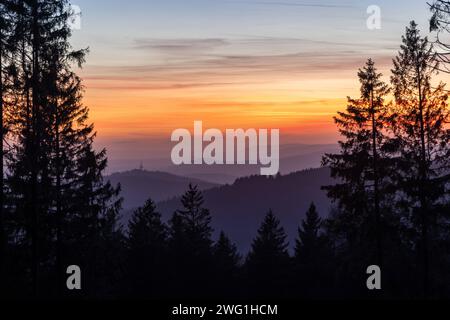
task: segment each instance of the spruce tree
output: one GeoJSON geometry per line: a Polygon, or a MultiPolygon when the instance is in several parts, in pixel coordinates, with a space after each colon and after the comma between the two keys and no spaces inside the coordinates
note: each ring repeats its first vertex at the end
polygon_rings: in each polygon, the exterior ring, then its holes
{"type": "Polygon", "coordinates": [[[324,224],[317,211],[313,202],[305,215],[306,216],[298,230],[298,237],[296,241],[294,261],[295,267],[295,278],[297,281],[297,289],[303,297],[314,298],[324,298],[326,294],[331,292],[333,276],[335,271],[331,266],[334,258],[329,240],[323,231],[324,224]]]}
{"type": "Polygon", "coordinates": [[[211,250],[212,243],[211,236],[212,232],[211,223],[211,216],[209,210],[203,207],[204,201],[202,193],[199,191],[198,186],[194,186],[190,184],[186,193],[182,196],[181,201],[183,208],[177,211],[180,218],[181,218],[186,238],[191,248],[191,253],[195,256],[209,255],[211,250]]]}
{"type": "MultiPolygon", "coordinates": [[[[8,121],[13,144],[6,163],[8,167],[7,185],[10,190],[16,237],[16,242],[29,250],[31,258],[29,262],[33,295],[39,296],[43,289],[50,294],[61,295],[64,286],[63,273],[67,263],[79,263],[89,276],[91,269],[99,268],[91,258],[101,260],[101,255],[107,252],[97,246],[112,247],[112,240],[120,242],[120,229],[117,225],[120,202],[117,189],[102,180],[107,163],[105,151],[95,151],[93,145],[95,133],[92,125],[88,123],[88,108],[82,104],[83,85],[73,68],[82,66],[87,50],[73,50],[70,44],[71,31],[68,24],[71,8],[67,0],[32,0],[27,1],[14,1],[15,21],[12,34],[17,47],[11,66],[11,78],[14,84],[8,101],[13,101],[8,121]]],[[[104,270],[91,273],[104,274],[104,270]]]]}
{"type": "Polygon", "coordinates": [[[280,294],[281,295],[285,294],[287,289],[287,281],[289,273],[289,255],[287,250],[288,246],[286,239],[287,237],[283,227],[280,226],[280,222],[270,209],[258,231],[258,235],[254,240],[246,261],[247,275],[249,279],[250,290],[253,294],[267,296],[280,294]]]}
{"type": "Polygon", "coordinates": [[[418,253],[421,258],[422,286],[423,294],[428,296],[431,285],[430,268],[430,254],[431,246],[437,251],[436,244],[445,239],[449,208],[448,197],[450,177],[448,173],[450,162],[450,131],[446,125],[450,120],[450,115],[447,102],[448,96],[443,83],[433,84],[432,77],[437,73],[438,67],[432,47],[427,38],[421,36],[416,23],[412,20],[403,37],[400,50],[394,61],[391,80],[395,96],[396,117],[392,121],[393,132],[397,142],[396,173],[395,177],[399,192],[396,201],[401,213],[404,218],[407,237],[406,241],[414,244],[412,249],[419,248],[418,253]]]}
{"type": "Polygon", "coordinates": [[[306,214],[306,219],[302,221],[302,224],[298,231],[298,239],[296,240],[295,255],[296,259],[302,262],[308,262],[314,259],[315,255],[320,249],[323,244],[323,239],[320,234],[320,231],[322,227],[322,220],[319,216],[316,209],[314,203],[312,203],[306,214]]]}
{"type": "Polygon", "coordinates": [[[167,248],[167,229],[161,220],[161,216],[157,211],[153,201],[150,199],[146,201],[143,207],[137,209],[133,214],[128,226],[128,237],[127,241],[128,257],[128,270],[130,282],[130,288],[133,295],[137,295],[143,297],[162,297],[167,280],[166,275],[167,263],[166,258],[167,248]]]}
{"type": "Polygon", "coordinates": [[[389,91],[388,87],[381,79],[382,75],[378,72],[373,61],[369,59],[366,64],[357,74],[361,85],[360,90],[361,94],[358,99],[348,98],[348,104],[346,112],[339,112],[335,119],[341,135],[344,139],[338,142],[342,151],[336,154],[327,154],[323,159],[323,165],[331,167],[331,175],[339,181],[336,185],[324,187],[331,199],[337,204],[339,214],[331,219],[332,229],[344,237],[350,251],[357,252],[356,246],[366,245],[365,260],[374,262],[381,265],[382,257],[382,237],[385,233],[383,229],[384,223],[382,218],[383,206],[388,194],[387,190],[391,185],[388,178],[391,167],[391,162],[389,150],[390,141],[388,137],[386,125],[390,118],[388,105],[385,100],[389,91]]]}
{"type": "Polygon", "coordinates": [[[206,296],[206,292],[214,284],[207,280],[211,277],[213,271],[212,248],[211,233],[212,235],[211,218],[209,210],[204,207],[204,201],[203,196],[198,187],[190,184],[187,190],[180,200],[183,208],[175,212],[170,222],[170,234],[169,243],[172,271],[172,290],[176,290],[181,295],[206,296]]]}
{"type": "Polygon", "coordinates": [[[144,205],[144,206],[135,210],[128,225],[128,247],[140,250],[141,248],[152,249],[149,251],[160,251],[164,249],[164,245],[167,238],[167,233],[165,225],[161,222],[161,215],[156,211],[156,207],[154,203],[151,199],[148,199],[144,205]]]}
{"type": "Polygon", "coordinates": [[[237,248],[226,235],[223,231],[219,234],[219,238],[213,247],[213,254],[215,274],[214,281],[216,284],[216,291],[225,296],[229,296],[231,294],[235,294],[238,277],[239,265],[242,257],[238,253],[237,248]]]}
{"type": "Polygon", "coordinates": [[[232,243],[230,239],[226,235],[222,230],[217,241],[214,246],[213,249],[214,263],[218,266],[219,270],[222,275],[229,275],[233,274],[236,270],[239,264],[241,258],[238,253],[236,245],[232,243]]]}

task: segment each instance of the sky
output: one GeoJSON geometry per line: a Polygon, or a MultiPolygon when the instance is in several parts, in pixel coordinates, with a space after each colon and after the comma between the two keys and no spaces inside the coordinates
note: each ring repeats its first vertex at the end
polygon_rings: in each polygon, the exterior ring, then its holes
{"type": "MultiPolygon", "coordinates": [[[[192,129],[194,120],[201,120],[206,128],[257,128],[280,129],[283,143],[329,144],[338,141],[338,134],[332,118],[336,111],[345,109],[347,96],[357,97],[359,92],[357,72],[368,58],[373,58],[388,82],[391,62],[399,48],[401,37],[410,20],[417,21],[425,36],[428,31],[429,12],[426,0],[228,0],[71,0],[82,10],[82,28],[73,32],[72,43],[75,49],[89,47],[90,51],[85,67],[78,71],[85,83],[85,104],[90,107],[90,117],[98,132],[97,145],[107,148],[113,169],[119,168],[117,163],[158,157],[169,153],[171,131],[180,128],[192,129]],[[369,5],[378,5],[381,10],[381,30],[369,30],[366,25],[369,5]]],[[[136,167],[138,163],[129,163],[130,167],[136,167]]]]}

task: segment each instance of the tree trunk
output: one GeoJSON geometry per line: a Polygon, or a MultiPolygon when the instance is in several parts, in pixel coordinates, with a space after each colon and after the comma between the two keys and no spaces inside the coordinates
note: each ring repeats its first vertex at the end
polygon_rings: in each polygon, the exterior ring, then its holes
{"type": "Polygon", "coordinates": [[[4,139],[4,117],[3,119],[4,111],[4,97],[3,74],[3,57],[4,53],[3,42],[3,31],[4,30],[0,29],[0,157],[1,161],[0,166],[0,220],[0,297],[3,296],[3,287],[4,281],[6,253],[6,246],[4,216],[4,161],[4,147],[3,143],[4,139]]]}
{"type": "Polygon", "coordinates": [[[56,101],[55,103],[55,112],[56,118],[55,122],[56,138],[56,218],[57,224],[56,255],[57,282],[57,289],[58,297],[61,297],[62,291],[63,293],[62,286],[62,246],[63,241],[62,236],[62,222],[63,220],[61,206],[61,175],[60,142],[59,121],[58,106],[56,101]]]}
{"type": "Polygon", "coordinates": [[[418,78],[419,108],[420,138],[421,143],[420,150],[420,162],[419,166],[420,182],[419,190],[421,223],[422,256],[423,288],[423,294],[425,298],[428,297],[429,291],[429,263],[428,240],[428,228],[427,205],[426,194],[427,190],[426,186],[427,182],[427,168],[426,153],[425,130],[423,110],[423,94],[421,74],[419,69],[417,70],[418,78]]]}
{"type": "Polygon", "coordinates": [[[33,295],[37,298],[39,295],[39,212],[38,179],[38,171],[40,135],[40,104],[39,93],[39,36],[38,13],[38,4],[37,0],[34,0],[32,6],[32,14],[33,18],[32,29],[32,54],[33,60],[32,83],[32,129],[30,157],[31,161],[31,200],[32,220],[31,224],[32,260],[32,271],[33,295]]]}
{"type": "Polygon", "coordinates": [[[377,257],[377,262],[380,268],[382,268],[383,257],[382,250],[382,233],[381,218],[379,198],[379,179],[378,166],[377,135],[378,137],[375,115],[374,94],[372,89],[371,96],[371,103],[372,137],[373,166],[374,182],[374,208],[376,228],[376,235],[377,257]]]}

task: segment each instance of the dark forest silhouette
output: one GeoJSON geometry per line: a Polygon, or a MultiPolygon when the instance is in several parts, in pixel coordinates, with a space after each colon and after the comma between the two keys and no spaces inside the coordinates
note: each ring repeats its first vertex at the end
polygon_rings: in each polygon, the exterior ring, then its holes
{"type": "MultiPolygon", "coordinates": [[[[105,150],[96,152],[92,145],[96,134],[88,119],[88,108],[82,104],[83,88],[81,81],[72,68],[84,64],[87,50],[73,50],[69,42],[71,31],[67,22],[71,14],[68,0],[2,0],[0,6],[0,102],[2,146],[0,153],[3,163],[0,181],[0,290],[3,298],[211,298],[338,298],[371,297],[377,298],[450,297],[450,142],[448,95],[444,84],[435,80],[439,70],[444,70],[449,47],[439,41],[435,46],[421,35],[414,21],[407,27],[397,56],[394,60],[389,84],[383,82],[372,59],[357,72],[361,87],[361,97],[348,99],[348,107],[334,118],[342,137],[339,153],[324,155],[323,165],[329,167],[337,183],[323,188],[335,205],[328,218],[322,219],[313,203],[299,225],[294,255],[290,254],[286,234],[275,212],[269,208],[247,255],[241,256],[232,241],[223,231],[215,242],[211,225],[214,214],[205,207],[202,193],[196,185],[189,185],[170,221],[164,224],[154,202],[150,199],[133,213],[126,232],[118,223],[121,206],[120,189],[103,180],[107,159],[105,150]],[[382,267],[383,293],[368,291],[366,287],[366,268],[374,263],[382,267]],[[65,270],[68,265],[79,265],[83,272],[82,291],[68,291],[65,286],[65,270]]],[[[432,6],[431,28],[439,33],[448,32],[450,2],[436,1],[432,6]]]]}

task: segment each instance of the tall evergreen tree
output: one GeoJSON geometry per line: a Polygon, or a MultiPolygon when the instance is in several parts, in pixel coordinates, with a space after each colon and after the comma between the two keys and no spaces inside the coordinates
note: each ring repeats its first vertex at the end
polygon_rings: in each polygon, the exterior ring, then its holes
{"type": "Polygon", "coordinates": [[[207,280],[211,275],[212,269],[212,243],[211,236],[212,232],[211,223],[211,216],[209,210],[204,207],[204,201],[203,196],[198,187],[190,184],[186,193],[182,196],[181,203],[183,207],[174,214],[170,222],[170,233],[169,246],[171,254],[173,281],[172,286],[178,289],[179,294],[191,294],[199,296],[204,296],[208,290],[207,288],[214,285],[207,280]]]}
{"type": "Polygon", "coordinates": [[[406,29],[406,33],[402,38],[403,43],[394,63],[391,80],[394,91],[396,104],[396,116],[392,125],[398,148],[397,153],[396,182],[401,193],[398,197],[398,203],[401,211],[407,222],[408,235],[413,235],[407,240],[413,243],[415,248],[419,248],[422,268],[422,288],[425,296],[429,295],[430,283],[430,246],[442,239],[448,224],[448,197],[450,177],[448,170],[450,163],[450,131],[446,126],[450,120],[450,116],[447,100],[447,93],[444,89],[444,84],[440,83],[433,87],[432,77],[437,71],[438,67],[432,47],[426,37],[421,37],[416,23],[412,21],[406,29]]]}
{"type": "Polygon", "coordinates": [[[228,296],[232,294],[236,294],[236,286],[238,278],[239,265],[242,257],[238,253],[237,248],[226,235],[222,230],[217,241],[213,247],[213,256],[215,268],[215,275],[216,291],[220,292],[223,295],[228,296]]]}
{"type": "Polygon", "coordinates": [[[286,294],[287,287],[286,287],[289,274],[289,255],[287,250],[288,246],[286,239],[286,234],[284,230],[280,225],[280,221],[276,218],[272,211],[269,211],[258,231],[258,235],[254,240],[252,244],[251,250],[246,260],[247,274],[253,294],[266,296],[271,295],[282,295],[286,294]]]}
{"type": "Polygon", "coordinates": [[[298,231],[298,238],[296,241],[295,253],[295,257],[299,260],[305,262],[313,260],[315,255],[323,244],[323,239],[320,234],[320,231],[322,227],[322,220],[319,216],[316,209],[314,203],[312,203],[306,214],[306,219],[302,221],[302,224],[298,231]]]}
{"type": "Polygon", "coordinates": [[[195,255],[209,254],[212,244],[211,236],[212,232],[211,223],[211,216],[209,210],[203,207],[204,201],[202,193],[199,191],[198,186],[194,186],[190,184],[187,191],[182,197],[181,201],[183,208],[177,211],[182,221],[185,234],[191,246],[192,252],[195,255]]]}
{"type": "Polygon", "coordinates": [[[391,178],[394,170],[392,152],[393,148],[388,125],[391,119],[390,106],[386,101],[389,90],[388,86],[381,80],[382,76],[377,70],[373,61],[369,59],[363,68],[359,70],[358,77],[360,84],[360,96],[357,100],[349,97],[346,112],[338,112],[335,122],[343,139],[339,143],[341,151],[336,154],[326,154],[323,159],[323,165],[330,167],[332,177],[336,178],[337,184],[323,187],[336,205],[335,213],[327,220],[326,227],[330,237],[335,243],[336,255],[341,269],[337,280],[340,286],[352,295],[364,293],[362,273],[368,265],[377,264],[386,271],[386,262],[393,263],[392,257],[386,258],[387,253],[384,247],[389,247],[389,256],[394,252],[393,238],[398,236],[398,218],[394,213],[390,205],[395,195],[395,187],[391,178]]]}
{"type": "Polygon", "coordinates": [[[306,214],[306,216],[298,230],[298,237],[296,241],[294,262],[296,275],[295,278],[298,282],[298,288],[304,297],[315,298],[324,297],[331,292],[333,279],[334,270],[329,266],[332,264],[333,256],[330,243],[328,239],[322,231],[324,224],[317,211],[316,206],[312,203],[306,214]]]}
{"type": "Polygon", "coordinates": [[[13,29],[13,37],[18,48],[14,56],[12,77],[14,86],[9,98],[14,102],[9,117],[13,147],[7,158],[8,174],[7,180],[10,191],[14,218],[16,241],[24,248],[30,248],[31,255],[30,264],[33,294],[37,296],[44,291],[49,294],[61,294],[63,284],[63,265],[71,260],[82,259],[87,265],[87,250],[80,250],[84,246],[93,247],[111,240],[121,230],[115,226],[120,205],[118,190],[103,181],[102,174],[107,164],[105,151],[96,152],[93,147],[95,135],[92,125],[88,123],[88,109],[82,103],[83,86],[80,79],[73,70],[84,62],[86,50],[73,50],[69,42],[71,33],[68,23],[71,10],[68,0],[30,0],[26,1],[14,1],[15,22],[13,29]]]}
{"type": "Polygon", "coordinates": [[[390,163],[389,154],[387,150],[388,140],[386,133],[386,124],[389,119],[388,106],[385,100],[389,91],[388,87],[381,79],[382,75],[377,72],[373,61],[369,59],[364,67],[358,71],[358,77],[361,84],[361,95],[359,99],[348,98],[348,104],[346,112],[339,112],[335,121],[344,140],[339,142],[342,151],[337,154],[327,154],[323,159],[323,165],[330,166],[332,175],[341,182],[334,185],[324,187],[330,197],[337,203],[340,213],[332,219],[335,231],[342,233],[351,251],[357,252],[356,247],[366,243],[369,255],[366,259],[381,265],[382,259],[382,239],[384,222],[382,221],[383,201],[385,201],[389,184],[387,180],[390,163]]]}
{"type": "Polygon", "coordinates": [[[226,235],[222,230],[219,236],[218,241],[214,244],[213,251],[213,255],[216,263],[223,272],[222,274],[227,273],[231,274],[237,268],[241,258],[237,251],[237,248],[226,235]]]}
{"type": "Polygon", "coordinates": [[[128,270],[132,294],[144,297],[159,297],[163,296],[165,287],[167,282],[166,274],[167,234],[167,229],[161,220],[161,216],[157,211],[153,201],[150,198],[143,206],[135,211],[129,223],[128,227],[129,233],[127,243],[129,253],[128,270]]]}

